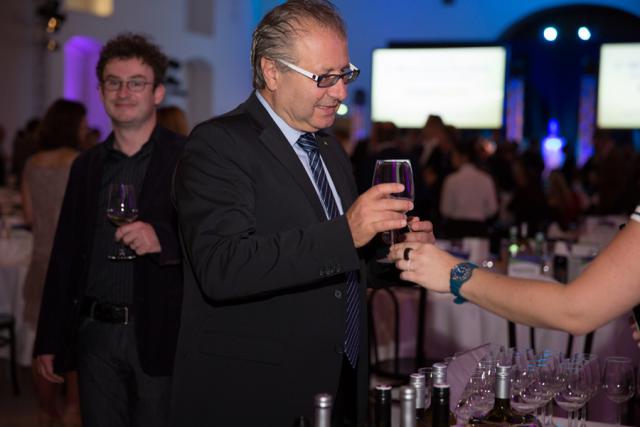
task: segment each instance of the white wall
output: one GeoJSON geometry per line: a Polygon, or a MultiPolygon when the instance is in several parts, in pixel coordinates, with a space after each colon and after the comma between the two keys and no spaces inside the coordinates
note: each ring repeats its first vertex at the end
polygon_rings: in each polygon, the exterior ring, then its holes
{"type": "MultiPolygon", "coordinates": [[[[115,0],[114,15],[107,18],[96,17],[88,14],[65,11],[67,18],[61,31],[54,36],[62,45],[74,35],[82,35],[91,37],[103,43],[123,30],[150,34],[169,56],[184,63],[195,60],[207,62],[212,67],[214,77],[209,112],[213,114],[220,114],[242,102],[251,90],[249,59],[250,38],[254,19],[253,3],[248,0],[214,0],[214,32],[210,37],[186,31],[187,21],[186,0],[115,0]]],[[[41,46],[37,44],[35,35],[42,35],[38,21],[35,17],[35,9],[41,0],[2,0],[3,12],[0,16],[0,26],[2,33],[0,40],[0,58],[2,65],[0,84],[2,107],[0,111],[0,122],[7,130],[6,152],[10,152],[10,143],[17,128],[21,127],[30,117],[42,115],[49,104],[63,95],[64,81],[64,58],[63,49],[53,53],[48,52],[41,46]],[[46,63],[41,67],[37,66],[36,60],[40,56],[46,63]],[[38,78],[38,73],[42,73],[43,79],[38,78]]],[[[174,97],[167,101],[183,106],[188,106],[187,100],[174,97]]],[[[183,69],[181,76],[187,76],[183,69]]]]}

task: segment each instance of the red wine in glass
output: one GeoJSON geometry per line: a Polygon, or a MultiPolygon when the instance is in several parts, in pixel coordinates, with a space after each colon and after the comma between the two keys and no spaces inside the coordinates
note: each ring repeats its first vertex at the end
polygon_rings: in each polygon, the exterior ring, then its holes
{"type": "MultiPolygon", "coordinates": [[[[410,161],[406,159],[393,159],[391,160],[377,160],[372,181],[372,185],[387,183],[400,183],[404,185],[404,191],[392,194],[390,197],[414,201],[414,185],[412,169],[410,161]]],[[[401,236],[405,230],[392,230],[381,233],[381,237],[383,242],[390,245],[401,241],[401,236]]]]}

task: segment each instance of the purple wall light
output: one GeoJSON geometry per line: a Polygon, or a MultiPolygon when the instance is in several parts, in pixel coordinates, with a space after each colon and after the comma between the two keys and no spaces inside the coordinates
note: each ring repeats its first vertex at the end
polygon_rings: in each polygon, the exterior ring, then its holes
{"type": "Polygon", "coordinates": [[[99,128],[103,140],[112,131],[109,117],[105,113],[98,89],[98,80],[95,73],[95,69],[102,45],[98,40],[85,36],[74,36],[67,41],[64,46],[64,98],[81,102],[87,107],[87,117],[89,126],[99,128]]]}

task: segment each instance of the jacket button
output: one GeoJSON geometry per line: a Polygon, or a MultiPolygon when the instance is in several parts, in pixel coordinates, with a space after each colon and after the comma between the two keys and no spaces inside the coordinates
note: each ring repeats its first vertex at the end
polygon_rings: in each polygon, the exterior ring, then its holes
{"type": "Polygon", "coordinates": [[[342,292],[340,290],[336,290],[334,291],[334,295],[337,299],[341,299],[342,297],[342,292]]]}
{"type": "Polygon", "coordinates": [[[344,349],[342,345],[336,345],[334,348],[335,352],[340,355],[342,355],[344,353],[344,349]]]}

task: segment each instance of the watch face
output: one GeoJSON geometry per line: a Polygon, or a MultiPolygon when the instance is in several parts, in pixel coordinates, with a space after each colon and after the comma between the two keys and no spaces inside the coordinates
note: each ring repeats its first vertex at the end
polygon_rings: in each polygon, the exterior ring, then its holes
{"type": "Polygon", "coordinates": [[[465,281],[469,278],[473,269],[471,265],[467,263],[465,263],[457,265],[453,273],[453,278],[454,280],[465,281]]]}

